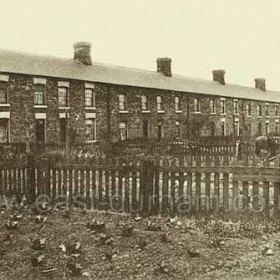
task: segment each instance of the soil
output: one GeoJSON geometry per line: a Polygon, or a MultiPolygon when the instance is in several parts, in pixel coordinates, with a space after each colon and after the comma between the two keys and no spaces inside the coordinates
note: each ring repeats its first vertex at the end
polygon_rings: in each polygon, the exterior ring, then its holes
{"type": "Polygon", "coordinates": [[[280,226],[278,222],[264,222],[254,225],[250,222],[244,223],[229,223],[205,219],[197,220],[185,217],[169,217],[165,216],[141,217],[128,214],[117,214],[101,212],[70,212],[63,210],[51,211],[38,218],[38,213],[34,214],[31,209],[8,212],[3,210],[0,215],[0,280],[23,279],[127,279],[230,279],[280,279],[280,226]],[[33,244],[45,238],[45,243],[40,250],[35,250],[33,244]],[[43,259],[37,263],[33,259],[43,255],[43,259]]]}

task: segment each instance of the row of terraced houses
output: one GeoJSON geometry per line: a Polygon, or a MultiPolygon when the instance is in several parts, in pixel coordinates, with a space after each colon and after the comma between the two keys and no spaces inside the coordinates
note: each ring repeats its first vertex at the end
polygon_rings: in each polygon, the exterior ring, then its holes
{"type": "Polygon", "coordinates": [[[243,135],[250,136],[279,133],[280,105],[280,92],[266,90],[265,79],[255,78],[255,87],[250,88],[225,83],[225,70],[213,70],[213,80],[196,79],[177,75],[172,75],[170,58],[157,58],[156,71],[148,71],[101,64],[92,62],[91,53],[91,44],[86,42],[74,43],[74,55],[72,59],[65,59],[48,56],[30,54],[7,50],[0,50],[0,142],[24,142],[28,136],[32,142],[61,143],[65,142],[68,135],[73,141],[90,143],[107,142],[116,142],[122,140],[136,138],[160,139],[187,138],[195,135],[212,136],[230,135],[237,136],[243,135]]]}

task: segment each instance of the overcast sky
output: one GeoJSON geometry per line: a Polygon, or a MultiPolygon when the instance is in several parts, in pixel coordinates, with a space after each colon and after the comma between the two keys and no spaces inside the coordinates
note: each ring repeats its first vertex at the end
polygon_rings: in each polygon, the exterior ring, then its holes
{"type": "Polygon", "coordinates": [[[92,42],[92,57],[93,61],[109,64],[152,70],[156,69],[155,61],[157,57],[167,56],[172,58],[172,72],[177,74],[206,79],[212,79],[212,69],[226,69],[226,82],[254,87],[254,77],[264,77],[267,81],[267,89],[280,90],[280,0],[274,0],[55,0],[0,0],[1,7],[0,26],[0,48],[5,48],[69,58],[73,56],[73,43],[81,40],[92,42]]]}

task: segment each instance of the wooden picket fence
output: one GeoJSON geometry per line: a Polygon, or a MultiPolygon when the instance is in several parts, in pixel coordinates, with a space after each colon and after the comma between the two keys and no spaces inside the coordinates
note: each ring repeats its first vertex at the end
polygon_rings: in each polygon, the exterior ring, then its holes
{"type": "Polygon", "coordinates": [[[46,200],[55,205],[60,204],[79,207],[86,207],[90,209],[101,209],[124,212],[155,214],[191,214],[198,217],[211,215],[218,218],[237,220],[241,218],[277,218],[279,211],[280,175],[279,156],[272,161],[260,164],[255,156],[246,157],[241,160],[227,155],[223,157],[207,155],[200,156],[196,155],[188,155],[177,158],[156,160],[145,159],[127,162],[110,160],[100,160],[94,164],[63,164],[51,165],[47,162],[30,159],[26,162],[0,165],[0,195],[9,197],[16,196],[20,200],[24,194],[30,203],[46,200]]]}

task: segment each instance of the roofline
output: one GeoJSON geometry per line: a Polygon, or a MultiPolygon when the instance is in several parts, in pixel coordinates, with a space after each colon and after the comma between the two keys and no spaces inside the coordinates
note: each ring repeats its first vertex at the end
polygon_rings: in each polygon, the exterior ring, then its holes
{"type": "MultiPolygon", "coordinates": [[[[264,101],[264,102],[275,103],[280,103],[280,99],[279,102],[278,102],[265,99],[260,100],[252,98],[237,97],[233,96],[231,97],[224,95],[217,95],[209,93],[210,94],[204,93],[195,92],[187,91],[182,91],[152,87],[136,86],[134,85],[111,83],[99,81],[90,80],[78,79],[69,78],[54,76],[42,75],[30,74],[14,72],[0,71],[1,74],[14,74],[26,76],[39,77],[49,78],[56,79],[78,81],[86,82],[91,83],[96,83],[110,85],[119,86],[123,86],[137,88],[150,89],[154,89],[162,91],[171,92],[183,93],[188,94],[193,94],[207,96],[216,97],[229,98],[241,100],[247,100],[259,102],[264,101]]],[[[239,86],[240,85],[228,84],[229,85],[239,86]]],[[[246,88],[252,89],[253,88],[243,86],[246,88]]],[[[212,82],[208,80],[207,80],[203,80],[205,81],[212,82]]],[[[126,69],[130,69],[132,68],[128,68],[126,69]]],[[[280,91],[279,94],[280,96],[280,91]]]]}

